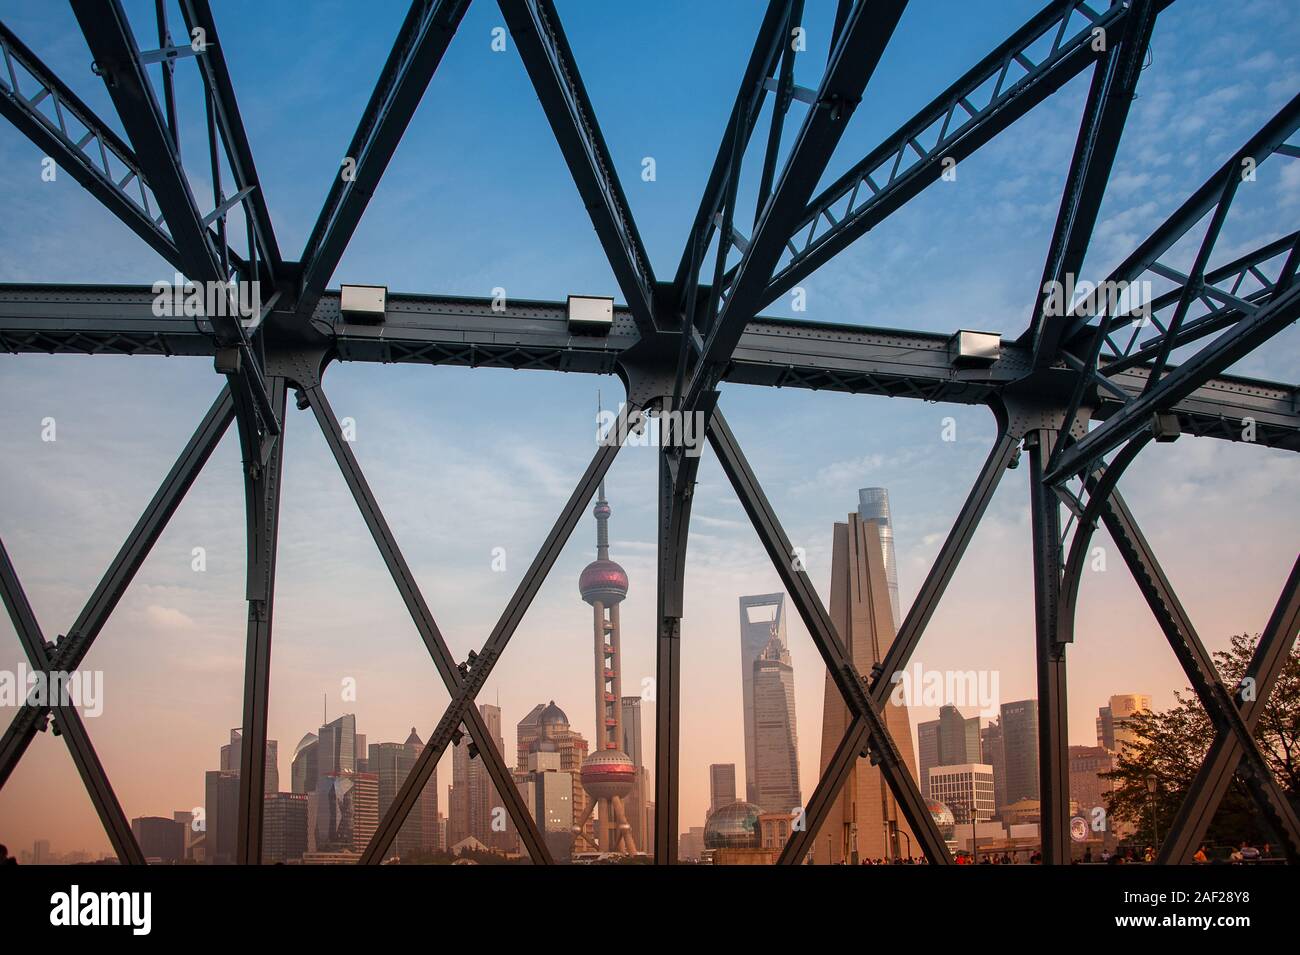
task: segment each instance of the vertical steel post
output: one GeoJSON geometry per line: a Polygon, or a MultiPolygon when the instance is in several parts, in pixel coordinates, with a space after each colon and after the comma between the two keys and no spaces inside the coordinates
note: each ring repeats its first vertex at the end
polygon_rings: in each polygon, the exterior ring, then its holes
{"type": "Polygon", "coordinates": [[[1044,864],[1069,864],[1068,720],[1065,645],[1057,639],[1058,605],[1061,582],[1061,548],[1060,505],[1053,489],[1043,481],[1045,467],[1057,438],[1055,429],[1041,428],[1027,434],[1032,520],[1036,634],[1039,775],[1042,848],[1044,864]]]}
{"type": "MultiPolygon", "coordinates": [[[[265,463],[255,453],[244,460],[246,506],[248,525],[248,545],[247,584],[248,618],[241,748],[237,859],[239,864],[260,864],[262,855],[262,835],[273,606],[284,439],[283,430],[273,445],[265,463]]],[[[275,418],[284,423],[286,384],[282,377],[267,378],[275,418]]]]}

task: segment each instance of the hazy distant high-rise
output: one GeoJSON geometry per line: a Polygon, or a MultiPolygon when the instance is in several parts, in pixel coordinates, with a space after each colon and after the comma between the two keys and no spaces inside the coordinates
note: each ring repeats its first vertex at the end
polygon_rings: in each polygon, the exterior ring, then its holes
{"type": "MultiPolygon", "coordinates": [[[[387,813],[403,783],[415,764],[423,745],[413,726],[406,741],[369,744],[367,763],[370,772],[378,777],[378,814],[381,819],[387,813]]],[[[436,766],[433,772],[393,843],[390,851],[400,856],[433,848],[436,834],[437,796],[437,773],[436,766]]]]}
{"type": "Polygon", "coordinates": [[[746,801],[757,802],[755,779],[755,765],[753,709],[753,686],[754,664],[775,633],[784,647],[786,643],[786,625],[783,593],[739,597],[742,698],[742,721],[745,743],[745,763],[746,801]]]}
{"type": "Polygon", "coordinates": [[[317,760],[319,777],[341,772],[354,772],[357,768],[357,748],[356,719],[354,714],[346,714],[321,726],[318,732],[318,751],[317,760]]]}
{"type": "Polygon", "coordinates": [[[318,756],[319,742],[317,734],[308,732],[300,741],[293,754],[291,764],[291,792],[310,794],[316,792],[319,774],[318,756]]]}
{"type": "MultiPolygon", "coordinates": [[[[850,513],[846,522],[834,525],[829,612],[838,635],[859,673],[866,675],[883,659],[894,639],[895,634],[879,524],[850,513]]],[[[906,854],[903,834],[913,846],[917,843],[879,769],[868,760],[858,758],[838,799],[833,803],[813,850],[818,864],[865,858],[896,858],[906,854]]],[[[821,764],[823,773],[850,726],[849,710],[829,672],[825,680],[821,764]]],[[[915,775],[916,763],[913,751],[911,727],[906,706],[891,703],[884,708],[883,718],[906,768],[915,775]]]]}
{"type": "MultiPolygon", "coordinates": [[[[589,752],[588,742],[582,735],[571,728],[567,715],[553,700],[546,704],[537,704],[517,725],[517,748],[516,779],[530,771],[532,753],[553,748],[559,755],[559,770],[570,774],[572,785],[572,806],[575,821],[583,818],[589,798],[582,786],[580,776],[582,764],[589,752]]],[[[588,820],[581,834],[577,834],[573,849],[577,851],[593,851],[596,846],[593,826],[588,820]]]]}
{"type": "Polygon", "coordinates": [[[860,488],[858,515],[862,520],[875,523],[879,532],[884,561],[884,567],[894,628],[896,633],[901,626],[896,561],[888,489],[879,487],[860,488]]]}
{"type": "Polygon", "coordinates": [[[524,802],[536,823],[555,861],[568,861],[571,857],[575,840],[573,807],[574,775],[560,768],[560,755],[550,740],[543,740],[528,754],[526,766],[515,770],[514,777],[524,802]]]}
{"type": "Polygon", "coordinates": [[[1110,696],[1107,706],[1099,708],[1097,723],[1097,744],[1117,754],[1122,746],[1132,743],[1136,736],[1125,726],[1134,715],[1151,709],[1151,697],[1146,694],[1122,694],[1110,696]]]}
{"type": "Polygon", "coordinates": [[[163,817],[148,816],[131,819],[132,832],[146,860],[177,864],[184,859],[186,827],[181,822],[163,817]]]}
{"type": "Polygon", "coordinates": [[[755,803],[767,812],[792,812],[802,805],[799,780],[793,673],[788,650],[774,629],[767,645],[753,665],[752,712],[754,747],[754,767],[755,803]]]}
{"type": "Polygon", "coordinates": [[[999,809],[1007,803],[1005,765],[1000,718],[995,718],[989,725],[981,730],[981,762],[993,767],[995,803],[999,809]]]}
{"type": "Polygon", "coordinates": [[[996,812],[992,766],[976,762],[953,765],[937,766],[932,768],[927,796],[943,803],[952,811],[957,825],[970,824],[973,812],[975,822],[990,821],[996,812]]]}
{"type": "Polygon", "coordinates": [[[205,774],[205,825],[206,829],[204,842],[205,860],[211,864],[235,864],[238,844],[239,774],[235,772],[221,771],[210,771],[205,774]]]}
{"type": "Polygon", "coordinates": [[[1000,719],[1006,790],[1003,797],[1008,805],[1024,799],[1039,800],[1038,712],[1036,700],[1032,699],[1002,704],[1000,719]]]}
{"type": "Polygon", "coordinates": [[[378,778],[375,774],[340,771],[322,775],[318,787],[318,804],[316,808],[316,850],[323,852],[345,852],[362,853],[378,828],[378,778]]]}
{"type": "Polygon", "coordinates": [[[262,860],[264,864],[275,864],[300,860],[308,850],[309,795],[302,793],[276,792],[267,794],[264,806],[263,841],[262,860]]]}
{"type": "Polygon", "coordinates": [[[709,768],[710,776],[710,803],[709,812],[711,813],[724,806],[729,805],[737,801],[736,785],[736,768],[734,762],[725,764],[711,764],[709,768]]]}
{"type": "Polygon", "coordinates": [[[917,729],[921,792],[929,794],[929,772],[933,767],[985,762],[981,758],[979,717],[964,718],[953,704],[940,707],[939,719],[919,723],[917,729]]]}
{"type": "MultiPolygon", "coordinates": [[[[453,846],[470,835],[489,847],[506,850],[512,848],[513,837],[508,831],[492,829],[494,809],[505,807],[481,757],[470,758],[470,740],[466,737],[453,750],[453,776],[449,810],[449,840],[453,846]]],[[[504,755],[504,743],[501,734],[501,708],[495,705],[483,703],[479,707],[490,741],[504,755]]]]}
{"type": "Polygon", "coordinates": [[[1070,798],[1077,803],[1079,813],[1091,821],[1093,810],[1098,807],[1105,808],[1106,797],[1113,785],[1110,780],[1103,778],[1103,774],[1111,772],[1114,768],[1114,755],[1104,747],[1071,745],[1069,749],[1069,776],[1070,798]]]}
{"type": "Polygon", "coordinates": [[[634,787],[625,800],[625,810],[636,844],[643,848],[649,845],[653,834],[648,821],[650,778],[643,759],[643,699],[639,696],[623,696],[621,700],[622,710],[622,748],[637,769],[634,787]]]}
{"type": "MultiPolygon", "coordinates": [[[[236,728],[230,730],[230,743],[220,747],[220,771],[238,773],[241,766],[242,740],[242,731],[236,728]]],[[[267,739],[266,744],[264,769],[264,793],[277,792],[279,787],[278,768],[278,744],[276,740],[267,739]]]]}

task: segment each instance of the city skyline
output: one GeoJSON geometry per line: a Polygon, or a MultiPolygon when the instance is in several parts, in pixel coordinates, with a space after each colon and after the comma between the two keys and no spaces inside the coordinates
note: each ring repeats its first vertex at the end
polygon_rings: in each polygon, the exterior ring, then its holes
{"type": "MultiPolygon", "coordinates": [[[[358,425],[354,446],[414,571],[458,661],[480,646],[591,451],[589,378],[479,369],[335,366],[328,374],[332,402],[358,425]]],[[[615,289],[584,210],[552,141],[517,56],[492,60],[485,40],[498,15],[474,4],[447,61],[430,94],[334,279],[429,288],[482,297],[503,284],[513,299],[615,289]],[[514,129],[520,148],[500,148],[500,129],[487,115],[514,129]],[[423,213],[439,209],[438,235],[426,236],[423,213]],[[546,236],[547,256],[518,237],[546,236]],[[463,139],[440,139],[442,121],[463,139]],[[478,163],[453,163],[472,148],[478,163]]],[[[219,385],[207,359],[0,357],[0,482],[0,530],[48,637],[64,632],[219,385]],[[39,421],[58,420],[58,442],[41,443],[39,421]]],[[[244,640],[244,526],[237,449],[232,435],[218,450],[85,662],[105,674],[106,711],[89,726],[128,817],[167,815],[190,802],[240,712],[244,640]]],[[[1011,335],[1023,328],[1056,207],[1088,79],[1080,77],[961,167],[960,179],[933,190],[808,283],[808,319],[952,331],[964,314],[1011,335]],[[936,233],[952,238],[952,254],[931,252],[936,233]]],[[[357,689],[353,712],[373,740],[402,741],[413,724],[425,738],[448,699],[317,433],[291,409],[268,734],[287,750],[314,721],[323,692],[340,713],[347,680],[357,689]],[[336,535],[328,550],[318,540],[325,524],[336,535]]],[[[905,614],[994,435],[987,411],[860,396],[728,387],[727,415],[827,603],[832,528],[867,484],[891,487],[900,610],[905,614]],[[940,439],[949,416],[957,440],[940,439]]],[[[565,18],[655,263],[675,262],[760,12],[738,6],[688,11],[699,28],[661,39],[686,6],[565,18]],[[698,69],[690,84],[670,83],[662,58],[698,69]],[[648,38],[636,48],[604,42],[610,30],[648,38]],[[658,158],[657,183],[638,180],[641,158],[658,158]]],[[[1300,32],[1293,10],[1267,3],[1239,11],[1243,38],[1232,63],[1193,61],[1187,52],[1218,43],[1229,22],[1215,4],[1193,0],[1163,14],[1086,268],[1102,275],[1294,91],[1300,32]],[[1178,109],[1189,96],[1227,106],[1222,122],[1198,127],[1178,109]]],[[[1300,528],[1286,453],[1188,437],[1143,453],[1126,477],[1126,494],[1210,651],[1224,647],[1230,633],[1260,632],[1281,586],[1300,528]]],[[[285,247],[300,246],[402,16],[398,7],[371,10],[373,22],[314,48],[290,78],[257,63],[274,60],[285,13],[243,5],[260,29],[241,30],[229,53],[240,90],[275,84],[285,101],[243,103],[285,247]]],[[[745,764],[732,599],[782,589],[717,463],[707,450],[695,496],[683,632],[682,830],[696,824],[707,801],[709,763],[745,764]]],[[[1035,695],[1025,467],[1006,476],[917,653],[928,669],[996,669],[1004,701],[1035,695]]],[[[173,271],[69,181],[41,182],[38,149],[0,123],[0,159],[13,173],[0,226],[0,281],[145,282],[173,271]]],[[[1186,680],[1108,538],[1098,533],[1108,569],[1086,573],[1070,667],[1070,743],[1094,745],[1096,712],[1116,693],[1142,690],[1163,710],[1186,680]],[[1128,685],[1113,686],[1117,659],[1128,685]]],[[[576,726],[590,727],[590,613],[572,594],[589,542],[575,533],[481,697],[517,718],[543,698],[561,701],[576,726]]],[[[899,33],[840,156],[844,165],[948,82],[920,63],[972,63],[1042,4],[1036,1],[938,14],[918,3],[903,27],[929,19],[942,29],[899,33]]],[[[617,552],[635,585],[622,606],[624,685],[635,694],[654,673],[655,453],[628,448],[607,477],[620,500],[617,552]]],[[[108,846],[62,743],[40,733],[0,796],[0,842],[108,846]]],[[[112,108],[65,6],[4,12],[7,21],[105,116],[112,108]]],[[[796,613],[788,625],[806,796],[820,741],[822,663],[796,613]]],[[[1291,173],[1243,192],[1244,211],[1268,223],[1286,221],[1300,200],[1300,181],[1291,173]]],[[[1284,379],[1299,355],[1294,327],[1231,370],[1284,379]]],[[[0,623],[0,669],[16,670],[22,652],[7,619],[0,623]]],[[[1224,230],[1225,249],[1250,245],[1235,210],[1224,230]]],[[[810,11],[809,31],[825,37],[831,12],[810,11]]],[[[938,711],[912,706],[912,724],[938,711]]]]}
{"type": "MultiPolygon", "coordinates": [[[[1071,724],[1072,733],[1071,743],[1075,745],[1087,745],[1096,741],[1100,728],[1101,720],[1099,716],[1092,727],[1075,726],[1073,720],[1071,724]]],[[[692,826],[703,821],[703,814],[696,816],[694,808],[689,805],[684,805],[681,828],[684,833],[692,826]]],[[[226,751],[237,753],[237,730],[227,730],[230,735],[231,743],[223,746],[222,762],[224,766],[232,758],[226,751]]],[[[269,740],[268,745],[268,788],[270,779],[274,778],[279,769],[278,761],[274,766],[275,774],[271,762],[271,753],[275,749],[274,740],[269,740]]],[[[783,604],[785,593],[775,593],[758,598],[741,598],[743,607],[745,600],[766,600],[770,603],[783,604]]],[[[912,717],[910,721],[911,738],[913,746],[918,745],[918,735],[920,724],[926,721],[912,717]]],[[[1107,693],[1104,698],[1108,702],[1115,698],[1135,696],[1135,694],[1128,693],[1119,694],[1113,693],[1107,693]]],[[[179,811],[175,807],[157,806],[142,814],[147,815],[154,811],[179,811]]],[[[356,739],[360,745],[364,745],[367,735],[356,733],[355,724],[352,732],[356,734],[356,739]]],[[[458,749],[454,749],[446,758],[445,763],[454,763],[458,749]]],[[[334,723],[351,717],[355,718],[355,714],[345,713],[335,718],[334,723]]],[[[503,725],[509,725],[511,721],[506,714],[503,706],[501,720],[503,725]]],[[[1105,707],[1088,707],[1094,715],[1100,712],[1105,707]]],[[[770,634],[772,625],[769,621],[763,628],[770,634]]],[[[923,707],[915,709],[919,713],[924,714],[928,710],[923,707]]],[[[1136,694],[1144,699],[1150,699],[1150,694],[1136,694]]],[[[986,721],[980,721],[982,729],[988,726],[986,721]]],[[[450,778],[452,774],[449,765],[446,778],[450,778]]],[[[196,807],[203,804],[203,800],[199,800],[194,803],[196,807]]],[[[706,779],[703,788],[707,794],[708,783],[706,779]]],[[[936,708],[932,712],[941,716],[940,709],[936,708]]],[[[77,851],[84,847],[72,847],[71,851],[77,851]]],[[[653,703],[647,702],[646,705],[650,707],[653,713],[653,703]]],[[[708,771],[707,766],[702,767],[706,776],[708,771]]],[[[233,765],[237,768],[237,755],[233,757],[236,761],[233,765]]],[[[475,760],[475,766],[481,765],[481,761],[475,760]]],[[[784,625],[784,615],[781,614],[782,624],[784,625]]],[[[801,751],[800,761],[805,757],[801,751]]],[[[799,626],[797,619],[793,625],[799,626]]],[[[703,804],[709,803],[706,797],[703,804]]],[[[1036,753],[1031,757],[1036,760],[1036,753]]],[[[49,838],[47,834],[41,838],[49,838]]],[[[649,726],[653,727],[652,719],[649,726]]],[[[463,751],[460,758],[464,759],[463,751]]],[[[1033,702],[1031,697],[1027,702],[1033,702]]],[[[807,750],[805,745],[801,750],[807,750]]],[[[738,761],[743,765],[743,759],[738,761]]],[[[816,664],[820,667],[820,661],[816,664]]],[[[684,777],[684,783],[688,781],[684,777]]],[[[91,849],[92,855],[95,850],[91,849]]]]}

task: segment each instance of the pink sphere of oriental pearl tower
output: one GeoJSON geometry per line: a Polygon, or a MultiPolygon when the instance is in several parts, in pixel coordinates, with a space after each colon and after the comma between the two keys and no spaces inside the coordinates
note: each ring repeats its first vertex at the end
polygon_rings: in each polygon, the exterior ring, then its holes
{"type": "Polygon", "coordinates": [[[635,786],[636,770],[630,757],[621,750],[622,724],[620,661],[619,605],[628,592],[628,577],[623,568],[608,557],[608,520],[611,513],[602,480],[593,512],[597,525],[597,558],[582,571],[579,582],[581,598],[592,606],[595,656],[595,695],[597,728],[593,752],[584,760],[581,771],[582,786],[590,798],[584,815],[575,828],[575,834],[581,835],[598,802],[601,809],[596,827],[597,841],[601,850],[635,853],[637,849],[624,809],[624,799],[635,786]]]}

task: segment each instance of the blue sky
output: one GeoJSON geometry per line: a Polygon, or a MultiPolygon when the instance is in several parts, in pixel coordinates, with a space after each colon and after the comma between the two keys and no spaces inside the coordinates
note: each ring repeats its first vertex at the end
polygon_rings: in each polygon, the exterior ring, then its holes
{"type": "MultiPolygon", "coordinates": [[[[480,645],[590,455],[595,390],[617,401],[617,380],[458,368],[335,366],[325,380],[337,412],[358,420],[356,451],[457,656],[480,645]],[[507,572],[491,572],[490,550],[507,551],[507,572]]],[[[619,294],[515,49],[491,51],[491,30],[503,22],[495,4],[475,0],[332,280],[455,294],[559,299],[570,293],[619,294]]],[[[0,355],[0,531],[49,635],[64,632],[220,384],[207,361],[0,355]],[[40,442],[42,417],[57,418],[59,441],[40,442]]],[[[201,802],[201,777],[239,713],[243,648],[243,524],[236,448],[227,438],[88,658],[106,673],[106,712],[89,727],[129,815],[165,813],[201,802]],[[190,572],[191,547],[208,549],[208,573],[190,572]]],[[[937,183],[807,281],[808,319],[943,331],[972,326],[1017,335],[1029,317],[1087,89],[1084,74],[960,166],[956,183],[937,183]]],[[[446,698],[310,418],[290,411],[270,730],[285,752],[318,721],[324,694],[332,714],[353,708],[371,741],[402,739],[412,723],[427,735],[446,698]],[[352,675],[362,689],[355,706],[338,700],[339,680],[352,675]]],[[[825,598],[832,523],[854,509],[858,486],[891,489],[904,604],[914,595],[994,435],[987,411],[898,400],[726,386],[722,405],[825,598]],[[958,441],[938,440],[945,416],[957,419],[958,441]]],[[[759,3],[559,3],[563,21],[657,276],[673,275],[763,10],[759,3]],[[639,178],[645,156],[655,158],[656,181],[639,178]]],[[[1099,279],[1300,88],[1300,11],[1287,2],[1181,0],[1161,16],[1083,275],[1099,279]]],[[[298,256],[404,15],[403,4],[214,2],[219,29],[283,254],[298,256]]],[[[1145,452],[1127,480],[1126,494],[1210,646],[1262,625],[1293,558],[1300,525],[1291,460],[1284,453],[1190,438],[1145,452]]],[[[682,825],[701,823],[709,762],[742,762],[736,597],[780,587],[712,457],[702,467],[688,562],[682,825]]],[[[8,124],[0,124],[0,281],[149,283],[173,271],[65,175],[42,183],[39,151],[8,124]]],[[[1034,695],[1025,470],[1009,473],[917,656],[927,667],[998,668],[1004,701],[1034,695]]],[[[831,181],[1035,12],[1039,4],[916,2],[909,6],[825,177],[831,181]]],[[[593,522],[582,522],[481,699],[501,698],[513,762],[513,725],[536,702],[554,698],[591,737],[590,630],[575,578],[593,552],[593,522]]],[[[1092,742],[1092,717],[1111,692],[1149,692],[1164,706],[1185,682],[1115,554],[1107,571],[1085,582],[1079,640],[1071,652],[1071,741],[1092,742]]],[[[610,473],[613,551],[633,580],[624,612],[625,688],[653,673],[654,453],[628,448],[610,473]]],[[[59,742],[42,735],[0,798],[0,840],[15,846],[46,835],[59,847],[106,845],[59,742]]],[[[104,118],[114,113],[67,7],[0,0],[0,16],[104,118]]],[[[1214,263],[1294,229],[1300,202],[1300,162],[1276,158],[1238,195],[1214,263]]],[[[791,624],[805,796],[816,779],[823,677],[816,651],[796,621],[791,624]]],[[[179,73],[186,163],[197,193],[207,189],[198,88],[191,65],[179,73]]],[[[1236,370],[1294,382],[1300,339],[1293,326],[1236,370]]],[[[817,85],[834,3],[809,1],[799,82],[817,85]]],[[[21,655],[7,620],[0,623],[0,667],[15,668],[21,655]]],[[[151,31],[152,3],[127,3],[142,44],[151,31]]],[[[797,103],[787,123],[787,142],[803,115],[797,103]]],[[[1196,236],[1171,259],[1187,263],[1196,236]]],[[[788,297],[768,312],[790,315],[788,297]]]]}

